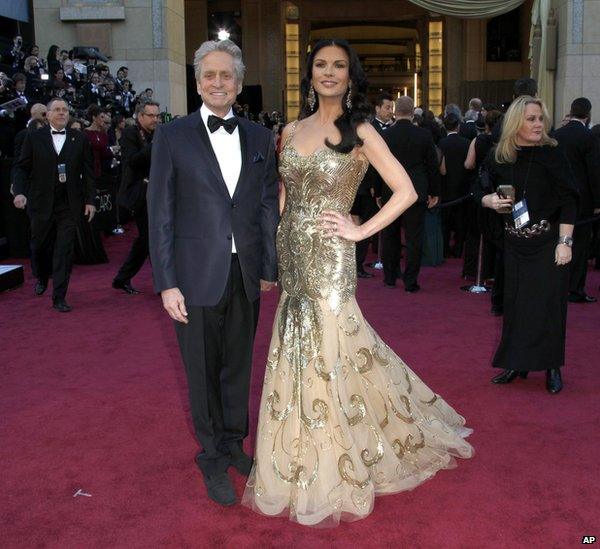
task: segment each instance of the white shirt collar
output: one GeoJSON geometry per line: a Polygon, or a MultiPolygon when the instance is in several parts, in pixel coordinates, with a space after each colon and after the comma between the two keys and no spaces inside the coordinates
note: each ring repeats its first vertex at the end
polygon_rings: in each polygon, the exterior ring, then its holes
{"type": "Polygon", "coordinates": [[[577,118],[571,118],[570,121],[575,121],[580,123],[585,127],[587,127],[587,125],[585,121],[577,118]]]}
{"type": "Polygon", "coordinates": [[[376,120],[382,125],[387,125],[392,121],[388,122],[384,122],[378,118],[376,116],[376,120]]]}
{"type": "MultiPolygon", "coordinates": [[[[201,107],[200,108],[200,113],[205,126],[207,126],[208,119],[209,115],[218,116],[213,112],[203,103],[201,107]]],[[[223,117],[223,119],[228,119],[234,117],[233,111],[230,107],[229,111],[226,116],[223,117]]]]}
{"type": "Polygon", "coordinates": [[[54,127],[50,124],[49,123],[50,130],[53,131],[66,131],[66,127],[61,130],[58,129],[54,127]]]}

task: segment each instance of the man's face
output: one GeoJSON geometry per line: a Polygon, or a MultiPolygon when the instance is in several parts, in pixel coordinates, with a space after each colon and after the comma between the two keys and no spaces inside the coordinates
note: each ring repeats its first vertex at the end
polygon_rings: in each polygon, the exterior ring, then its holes
{"type": "Polygon", "coordinates": [[[37,46],[33,46],[31,50],[31,55],[37,57],[39,54],[39,48],[37,46]]]}
{"type": "Polygon", "coordinates": [[[69,118],[69,110],[67,104],[63,101],[54,101],[51,105],[50,109],[47,112],[47,118],[50,124],[56,129],[61,130],[65,128],[68,122],[69,118]]]}
{"type": "Polygon", "coordinates": [[[241,83],[237,82],[234,69],[234,59],[230,54],[220,51],[215,51],[206,55],[203,60],[201,66],[201,70],[197,84],[197,90],[204,103],[211,111],[220,116],[225,116],[234,103],[237,96],[241,91],[241,83]]]}
{"type": "Polygon", "coordinates": [[[382,105],[375,107],[376,117],[383,122],[387,123],[391,121],[393,116],[393,101],[384,99],[382,105]]]}
{"type": "Polygon", "coordinates": [[[147,90],[146,91],[146,95],[148,99],[152,99],[153,95],[153,90],[149,89],[147,90]]]}
{"type": "Polygon", "coordinates": [[[117,71],[117,78],[121,80],[124,79],[124,74],[122,70],[118,70],[120,71],[117,71]]]}
{"type": "Polygon", "coordinates": [[[159,107],[155,105],[145,105],[144,110],[139,113],[137,118],[140,125],[144,130],[150,133],[154,132],[158,123],[159,117],[159,107]]]}
{"type": "Polygon", "coordinates": [[[14,85],[16,90],[20,92],[25,92],[26,82],[25,80],[17,80],[19,81],[15,81],[14,85]]]}
{"type": "Polygon", "coordinates": [[[126,78],[128,77],[128,69],[122,69],[123,77],[126,78]]]}
{"type": "Polygon", "coordinates": [[[92,75],[91,80],[92,84],[97,85],[100,83],[100,76],[96,73],[92,75]]]}

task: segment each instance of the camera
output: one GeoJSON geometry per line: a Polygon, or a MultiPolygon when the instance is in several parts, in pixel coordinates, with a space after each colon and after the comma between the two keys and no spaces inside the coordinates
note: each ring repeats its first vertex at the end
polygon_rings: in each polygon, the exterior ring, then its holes
{"type": "Polygon", "coordinates": [[[40,79],[43,81],[48,81],[49,79],[49,75],[45,73],[44,73],[40,75],[40,79]]]}

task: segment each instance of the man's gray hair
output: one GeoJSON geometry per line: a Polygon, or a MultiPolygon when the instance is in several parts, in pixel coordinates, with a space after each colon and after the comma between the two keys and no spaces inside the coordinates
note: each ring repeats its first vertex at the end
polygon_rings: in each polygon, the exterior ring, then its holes
{"type": "Polygon", "coordinates": [[[456,104],[452,103],[445,105],[444,112],[444,117],[448,115],[449,114],[455,114],[458,118],[462,120],[462,113],[460,107],[456,104]]]}
{"type": "Polygon", "coordinates": [[[477,121],[477,120],[479,116],[479,112],[475,110],[471,109],[467,110],[464,117],[465,121],[477,121]]]}
{"type": "Polygon", "coordinates": [[[234,62],[234,71],[237,84],[241,86],[243,82],[245,71],[245,66],[243,62],[241,49],[231,40],[222,40],[220,41],[207,41],[202,44],[194,54],[194,68],[196,80],[199,80],[201,72],[202,61],[208,54],[216,51],[229,53],[233,58],[234,62]]]}

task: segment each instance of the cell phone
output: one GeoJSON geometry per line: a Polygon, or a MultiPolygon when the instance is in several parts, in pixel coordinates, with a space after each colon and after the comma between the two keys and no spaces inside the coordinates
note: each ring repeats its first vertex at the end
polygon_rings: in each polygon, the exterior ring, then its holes
{"type": "MultiPolygon", "coordinates": [[[[512,198],[513,204],[515,200],[515,188],[511,185],[499,185],[497,189],[497,193],[500,198],[512,198]]],[[[504,214],[511,213],[512,209],[511,205],[504,207],[497,210],[499,214],[500,213],[504,214]]]]}

